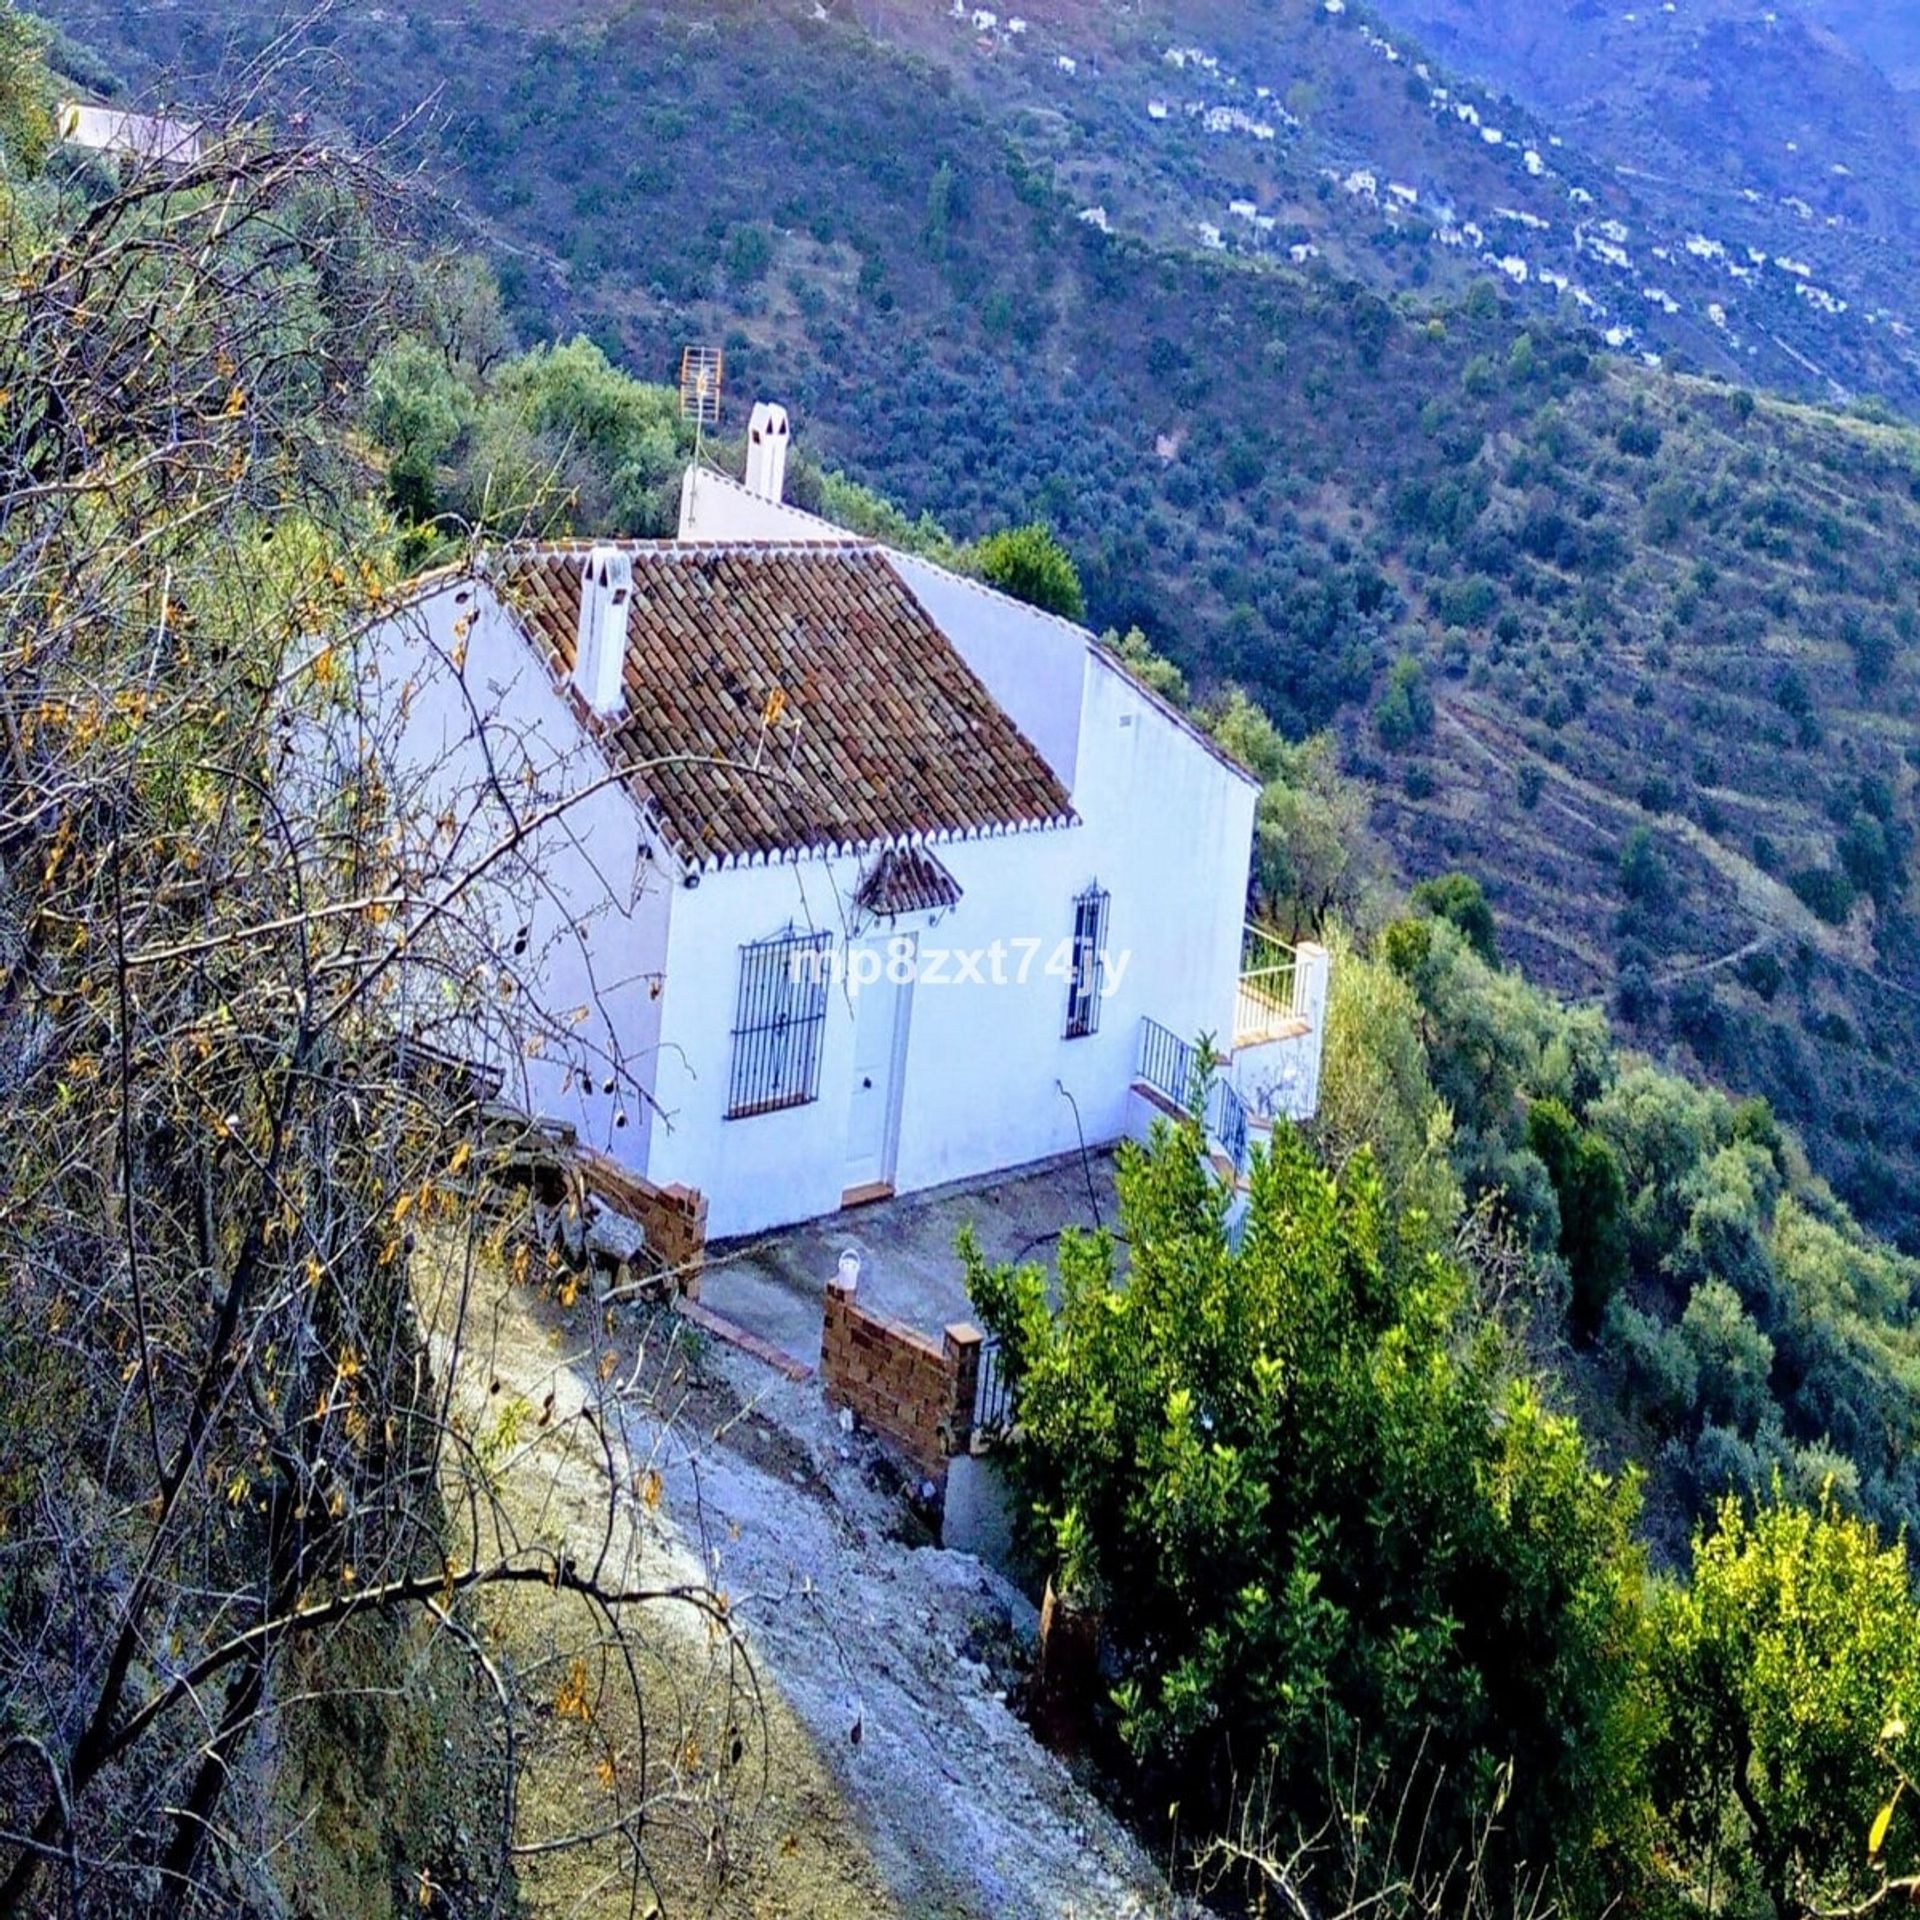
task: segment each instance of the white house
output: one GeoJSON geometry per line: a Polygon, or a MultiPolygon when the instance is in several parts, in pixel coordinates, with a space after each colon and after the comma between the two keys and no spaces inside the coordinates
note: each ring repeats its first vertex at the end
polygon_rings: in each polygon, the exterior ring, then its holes
{"type": "Polygon", "coordinates": [[[648,1178],[700,1189],[718,1238],[1113,1141],[1191,1086],[1191,1041],[1206,1033],[1230,1059],[1209,1113],[1216,1146],[1240,1159],[1250,1121],[1314,1110],[1328,972],[1324,951],[1261,948],[1242,979],[1255,781],[1081,628],[934,565],[846,533],[783,503],[786,415],[755,409],[745,485],[703,467],[687,473],[677,541],[515,549],[424,583],[363,636],[358,682],[397,723],[398,759],[440,790],[490,794],[535,822],[518,884],[503,878],[496,918],[511,926],[543,1015],[568,1037],[511,1062],[510,1093],[648,1178]]]}
{"type": "Polygon", "coordinates": [[[66,102],[58,108],[57,125],[61,141],[93,151],[127,157],[143,163],[185,166],[197,163],[201,156],[201,130],[192,123],[77,102],[66,102]]]}

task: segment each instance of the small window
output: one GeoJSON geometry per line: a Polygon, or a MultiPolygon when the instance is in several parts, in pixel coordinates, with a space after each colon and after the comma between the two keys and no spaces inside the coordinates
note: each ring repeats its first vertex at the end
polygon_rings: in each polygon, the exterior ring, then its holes
{"type": "Polygon", "coordinates": [[[1104,963],[1110,896],[1095,883],[1076,898],[1065,1038],[1087,1037],[1097,1033],[1104,982],[1104,963]]]}
{"type": "Polygon", "coordinates": [[[727,1118],[738,1118],[803,1105],[816,1100],[828,994],[832,941],[830,932],[804,932],[791,927],[780,936],[742,946],[727,1118]]]}

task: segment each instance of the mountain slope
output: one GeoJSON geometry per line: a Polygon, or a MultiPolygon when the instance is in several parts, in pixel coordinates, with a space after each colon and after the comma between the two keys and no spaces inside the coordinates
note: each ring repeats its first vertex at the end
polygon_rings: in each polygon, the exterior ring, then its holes
{"type": "MultiPolygon", "coordinates": [[[[1164,14],[1063,6],[1022,33],[868,0],[863,27],[805,6],[701,11],[649,5],[553,33],[489,7],[452,26],[367,10],[336,15],[342,110],[375,128],[437,84],[443,133],[435,160],[461,197],[453,232],[490,239],[526,331],[583,325],[639,370],[664,376],[687,340],[725,340],[734,400],[775,393],[796,407],[802,444],[962,532],[1038,514],[1059,525],[1083,566],[1097,623],[1139,624],[1203,684],[1238,679],[1295,730],[1337,722],[1405,872],[1462,863],[1488,880],[1510,952],[1563,991],[1611,994],[1634,1037],[1775,1099],[1864,1214],[1913,1234],[1920,1158],[1920,960],[1906,908],[1920,739],[1920,516],[1915,435],[1598,355],[1594,332],[1537,305],[1534,279],[1496,291],[1466,257],[1386,215],[1391,174],[1354,193],[1309,162],[1391,105],[1437,169],[1466,133],[1481,192],[1566,195],[1578,160],[1544,143],[1511,153],[1422,96],[1459,83],[1420,76],[1324,7],[1193,5],[1170,35],[1164,14]],[[1185,111],[1246,97],[1245,116],[1291,112],[1302,132],[1289,143],[1185,111]],[[1195,230],[1200,205],[1250,230],[1230,249],[1195,230]],[[1252,72],[1296,79],[1262,102],[1252,72]],[[1401,655],[1398,706],[1382,694],[1401,655]]],[[[60,11],[122,53],[194,57],[179,15],[110,16],[76,0],[60,11]]]]}

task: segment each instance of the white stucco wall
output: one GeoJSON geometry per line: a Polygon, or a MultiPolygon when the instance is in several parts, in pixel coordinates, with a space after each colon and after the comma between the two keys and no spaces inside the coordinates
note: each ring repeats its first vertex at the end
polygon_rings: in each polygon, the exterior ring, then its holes
{"type": "Polygon", "coordinates": [[[730,477],[691,464],[683,475],[678,538],[691,542],[797,541],[863,544],[863,537],[782,501],[764,498],[730,477]]]}
{"type": "MultiPolygon", "coordinates": [[[[451,873],[482,862],[515,828],[544,818],[514,855],[488,865],[463,914],[482,920],[501,965],[481,988],[489,1010],[486,1036],[449,1028],[439,1043],[486,1057],[506,1072],[505,1099],[578,1128],[583,1139],[643,1170],[653,1127],[645,1089],[654,1076],[673,889],[670,860],[652,852],[639,808],[624,787],[606,785],[606,764],[515,627],[483,584],[455,579],[369,631],[358,644],[357,683],[367,708],[388,717],[382,748],[397,816],[411,832],[441,832],[441,857],[451,873]],[[518,1027],[511,1053],[499,1037],[508,1026],[518,1027]]],[[[451,1010],[455,996],[450,987],[415,997],[422,1016],[451,1010]]]]}

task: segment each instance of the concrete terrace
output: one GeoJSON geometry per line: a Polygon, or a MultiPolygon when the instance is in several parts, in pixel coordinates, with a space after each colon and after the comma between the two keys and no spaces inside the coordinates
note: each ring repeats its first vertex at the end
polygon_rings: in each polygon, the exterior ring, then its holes
{"type": "Polygon", "coordinates": [[[994,1263],[1033,1260],[1050,1265],[1063,1228],[1093,1228],[1097,1220],[1111,1228],[1117,1221],[1113,1152],[1098,1151],[874,1203],[773,1233],[710,1246],[698,1306],[743,1330],[789,1360],[813,1369],[820,1361],[824,1289],[847,1248],[861,1256],[859,1295],[862,1306],[936,1338],[946,1324],[971,1320],[954,1241],[961,1227],[970,1223],[986,1257],[994,1263]]]}

